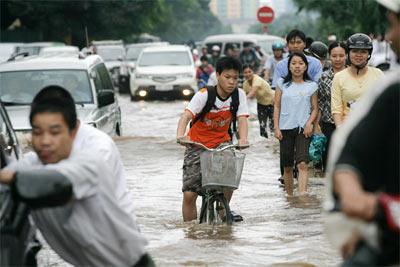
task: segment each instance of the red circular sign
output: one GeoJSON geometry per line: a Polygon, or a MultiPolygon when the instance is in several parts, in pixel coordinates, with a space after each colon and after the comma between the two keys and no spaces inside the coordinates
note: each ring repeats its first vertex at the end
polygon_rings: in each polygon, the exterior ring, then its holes
{"type": "Polygon", "coordinates": [[[273,21],[274,17],[274,12],[272,8],[265,6],[260,8],[259,8],[257,12],[257,17],[260,22],[265,24],[270,23],[273,21]]]}

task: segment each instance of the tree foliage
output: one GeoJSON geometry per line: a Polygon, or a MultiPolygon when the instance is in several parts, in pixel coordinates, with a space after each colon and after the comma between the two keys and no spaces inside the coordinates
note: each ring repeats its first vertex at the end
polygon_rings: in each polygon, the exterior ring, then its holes
{"type": "Polygon", "coordinates": [[[212,15],[208,8],[209,0],[176,0],[172,1],[162,0],[116,0],[104,1],[82,0],[78,1],[60,0],[43,0],[39,1],[21,0],[1,0],[1,41],[12,32],[6,30],[13,21],[18,18],[22,23],[22,28],[14,30],[24,32],[35,33],[33,40],[26,40],[26,36],[16,36],[14,41],[66,41],[70,40],[72,44],[81,46],[85,45],[85,29],[87,29],[90,40],[111,39],[118,39],[131,40],[133,35],[147,32],[152,34],[159,35],[165,40],[172,42],[186,41],[190,38],[198,40],[208,33],[221,32],[225,30],[221,23],[212,15]]]}
{"type": "MultiPolygon", "coordinates": [[[[315,26],[318,19],[316,15],[311,15],[305,12],[300,12],[296,14],[290,13],[283,14],[276,18],[268,27],[268,33],[272,35],[284,36],[291,30],[296,28],[304,31],[306,35],[315,38],[319,37],[319,32],[315,26]]],[[[263,29],[262,24],[258,23],[253,25],[249,28],[249,33],[262,33],[263,29]]]]}
{"type": "Polygon", "coordinates": [[[336,34],[339,39],[346,39],[352,34],[358,32],[362,32],[367,34],[372,33],[383,33],[386,21],[384,13],[380,10],[376,1],[374,0],[310,0],[294,0],[295,4],[297,4],[300,10],[305,10],[318,12],[320,16],[315,26],[317,30],[321,35],[326,36],[330,34],[336,34]]]}

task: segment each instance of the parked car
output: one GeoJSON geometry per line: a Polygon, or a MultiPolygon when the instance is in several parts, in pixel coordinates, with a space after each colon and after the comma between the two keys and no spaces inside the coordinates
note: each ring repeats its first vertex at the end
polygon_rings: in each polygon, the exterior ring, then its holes
{"type": "Polygon", "coordinates": [[[16,46],[15,50],[15,54],[26,53],[29,55],[38,55],[42,49],[46,47],[61,46],[65,46],[65,44],[60,42],[33,42],[31,43],[24,43],[20,45],[16,46]]]}
{"type": "Polygon", "coordinates": [[[7,61],[15,52],[16,47],[22,44],[23,43],[0,43],[0,63],[3,62],[7,61]]]}
{"type": "Polygon", "coordinates": [[[210,54],[212,53],[212,47],[217,44],[220,48],[221,54],[226,54],[226,51],[229,46],[235,46],[242,50],[245,43],[246,44],[259,45],[264,53],[267,53],[268,55],[272,55],[272,44],[277,41],[284,43],[287,43],[284,39],[278,36],[262,34],[224,34],[220,35],[213,35],[209,36],[203,41],[203,45],[206,45],[210,54]]]}
{"type": "MultiPolygon", "coordinates": [[[[129,44],[125,46],[126,52],[125,60],[123,61],[122,65],[127,69],[129,74],[129,79],[132,74],[134,70],[136,61],[137,61],[138,57],[143,49],[147,47],[154,46],[162,46],[169,45],[169,42],[148,42],[144,43],[139,43],[129,44]]],[[[130,84],[129,80],[125,84],[121,84],[119,90],[120,93],[130,93],[130,84]]]]}
{"type": "MultiPolygon", "coordinates": [[[[28,217],[29,211],[27,205],[17,200],[11,192],[10,188],[6,186],[0,186],[0,266],[36,266],[35,254],[42,248],[35,238],[36,227],[30,221],[28,217]]],[[[1,168],[5,167],[9,164],[21,158],[21,150],[15,133],[3,104],[0,101],[0,160],[1,168]]]]}
{"type": "Polygon", "coordinates": [[[14,128],[21,140],[29,140],[29,137],[31,129],[28,117],[29,116],[30,106],[34,96],[44,87],[50,85],[58,85],[63,87],[70,91],[77,105],[77,111],[79,119],[84,123],[87,123],[111,135],[121,135],[121,111],[114,93],[114,89],[108,72],[102,59],[97,55],[91,55],[85,58],[71,57],[47,57],[33,56],[0,64],[0,79],[1,83],[0,92],[0,99],[6,107],[14,128]]]}
{"type": "Polygon", "coordinates": [[[129,81],[129,74],[128,69],[122,66],[122,62],[125,57],[125,50],[124,45],[122,40],[107,40],[105,41],[94,41],[92,42],[94,53],[99,55],[104,61],[107,68],[111,75],[112,79],[114,85],[120,87],[126,86],[129,81]]]}
{"type": "Polygon", "coordinates": [[[148,47],[143,50],[139,56],[134,72],[130,80],[131,100],[162,98],[177,98],[190,99],[198,89],[195,74],[195,67],[192,55],[189,47],[182,45],[171,45],[169,46],[160,46],[148,47]]]}
{"type": "Polygon", "coordinates": [[[78,47],[74,46],[55,46],[51,47],[43,47],[39,53],[40,56],[54,56],[58,55],[69,56],[74,56],[78,57],[80,52],[78,47]]]}

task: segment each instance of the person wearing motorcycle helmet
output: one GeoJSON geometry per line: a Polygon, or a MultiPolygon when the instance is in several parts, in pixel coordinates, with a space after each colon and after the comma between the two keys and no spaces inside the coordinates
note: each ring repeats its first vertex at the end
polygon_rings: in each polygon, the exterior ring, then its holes
{"type": "Polygon", "coordinates": [[[371,56],[373,49],[372,39],[368,35],[361,33],[356,33],[349,37],[347,41],[348,57],[348,62],[358,70],[357,75],[360,70],[366,67],[371,56]]]}
{"type": "Polygon", "coordinates": [[[276,42],[272,44],[273,57],[270,56],[265,63],[263,67],[263,78],[271,84],[271,81],[274,74],[274,71],[276,64],[284,58],[284,51],[285,45],[281,42],[276,42]]]}
{"type": "MultiPolygon", "coordinates": [[[[340,212],[346,215],[341,221],[342,226],[337,224],[338,220],[334,220],[331,227],[332,237],[338,236],[347,237],[341,247],[342,254],[344,259],[342,266],[398,266],[400,262],[400,225],[398,212],[400,207],[399,158],[400,86],[400,69],[395,67],[393,71],[389,71],[366,92],[359,104],[360,108],[354,111],[346,122],[334,135],[329,156],[327,182],[329,193],[324,207],[331,207],[337,200],[340,204],[340,212]],[[348,216],[360,222],[369,223],[364,229],[370,230],[375,226],[376,234],[371,237],[371,232],[367,233],[359,227],[351,232],[343,229],[354,223],[347,221],[348,216]],[[347,236],[346,232],[352,233],[347,236]]],[[[399,59],[400,55],[400,0],[376,0],[387,12],[388,28],[386,34],[387,39],[392,42],[392,48],[399,59]]],[[[328,237],[330,230],[326,226],[328,237]]],[[[325,221],[329,220],[328,216],[325,221]]]]}
{"type": "Polygon", "coordinates": [[[328,49],[327,45],[320,41],[314,41],[310,46],[305,52],[321,61],[320,62],[323,67],[323,71],[327,70],[329,67],[330,66],[326,65],[326,59],[328,51],[328,49]]]}
{"type": "Polygon", "coordinates": [[[351,63],[349,67],[335,75],[332,84],[331,111],[336,127],[340,127],[348,115],[350,111],[355,109],[357,102],[376,80],[382,76],[383,72],[377,68],[369,66],[367,64],[372,52],[372,41],[368,36],[362,33],[356,33],[349,37],[347,41],[348,61],[351,63]]]}
{"type": "Polygon", "coordinates": [[[220,50],[221,50],[219,46],[217,45],[213,45],[212,48],[212,52],[210,60],[209,64],[210,63],[215,69],[216,63],[220,57],[220,50]]]}

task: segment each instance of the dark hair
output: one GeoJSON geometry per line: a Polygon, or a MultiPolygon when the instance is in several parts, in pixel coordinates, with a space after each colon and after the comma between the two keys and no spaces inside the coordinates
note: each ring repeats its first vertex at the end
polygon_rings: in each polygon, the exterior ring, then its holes
{"type": "Polygon", "coordinates": [[[299,37],[305,44],[306,40],[306,35],[301,31],[297,29],[295,29],[291,31],[287,34],[286,39],[287,43],[291,42],[289,41],[291,40],[297,38],[295,37],[299,37]]]}
{"type": "Polygon", "coordinates": [[[248,68],[249,68],[253,71],[254,71],[253,67],[249,64],[247,63],[245,64],[243,64],[243,69],[242,67],[243,71],[248,68]]]}
{"type": "Polygon", "coordinates": [[[308,36],[307,38],[306,36],[305,43],[305,47],[306,49],[309,48],[314,41],[314,39],[313,38],[308,36]]]}
{"type": "Polygon", "coordinates": [[[331,50],[337,47],[340,47],[344,49],[346,54],[347,52],[347,48],[345,43],[343,42],[342,42],[335,41],[331,43],[328,48],[328,53],[331,54],[331,50]]]}
{"type": "Polygon", "coordinates": [[[206,55],[204,55],[200,57],[200,61],[207,61],[208,63],[208,59],[206,55]]]}
{"type": "Polygon", "coordinates": [[[39,113],[49,112],[54,113],[61,113],[70,130],[74,129],[77,124],[77,117],[75,104],[73,99],[71,95],[67,90],[62,87],[54,85],[50,85],[43,88],[34,98],[31,104],[31,108],[29,118],[31,126],[33,121],[34,116],[39,113]]]}
{"type": "Polygon", "coordinates": [[[290,71],[290,64],[294,56],[297,56],[301,58],[306,65],[306,69],[304,73],[303,74],[303,79],[304,81],[308,81],[311,80],[307,72],[308,72],[308,61],[304,53],[295,52],[289,55],[289,56],[287,68],[288,68],[288,73],[284,79],[284,84],[290,85],[292,81],[292,74],[290,71]]]}
{"type": "Polygon", "coordinates": [[[240,61],[239,60],[232,57],[221,57],[216,63],[216,71],[219,75],[220,74],[225,70],[232,70],[230,69],[237,70],[240,74],[242,71],[242,65],[240,61]]]}

